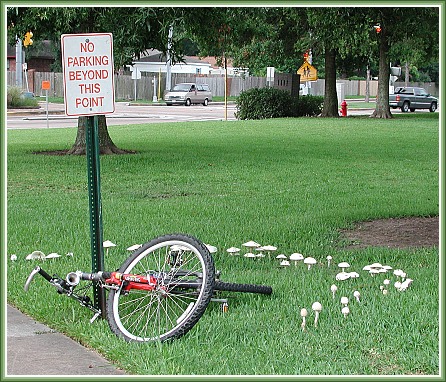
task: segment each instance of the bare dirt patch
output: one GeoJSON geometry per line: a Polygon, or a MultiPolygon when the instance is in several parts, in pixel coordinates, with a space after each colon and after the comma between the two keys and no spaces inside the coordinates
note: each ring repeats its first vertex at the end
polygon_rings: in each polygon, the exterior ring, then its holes
{"type": "Polygon", "coordinates": [[[361,222],[356,225],[354,229],[350,230],[342,230],[341,235],[343,240],[346,244],[345,249],[353,249],[364,248],[372,246],[378,247],[399,248],[434,247],[438,247],[439,243],[439,216],[435,217],[417,217],[397,218],[383,219],[361,222]]]}

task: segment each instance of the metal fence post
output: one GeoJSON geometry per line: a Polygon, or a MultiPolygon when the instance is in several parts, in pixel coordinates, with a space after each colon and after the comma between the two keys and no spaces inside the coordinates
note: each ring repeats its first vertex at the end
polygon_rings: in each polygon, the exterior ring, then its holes
{"type": "MultiPolygon", "coordinates": [[[[100,191],[100,150],[98,130],[98,116],[87,116],[86,133],[87,169],[89,198],[90,220],[91,245],[92,265],[92,272],[104,271],[104,256],[103,249],[102,226],[101,194],[100,191]]],[[[106,317],[105,300],[105,291],[96,283],[94,283],[94,304],[95,308],[100,309],[102,318],[106,317]]]]}

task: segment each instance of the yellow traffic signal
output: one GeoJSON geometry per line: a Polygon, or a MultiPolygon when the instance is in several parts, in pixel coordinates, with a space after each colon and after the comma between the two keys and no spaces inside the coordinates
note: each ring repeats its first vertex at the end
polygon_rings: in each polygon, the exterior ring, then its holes
{"type": "Polygon", "coordinates": [[[33,38],[33,33],[29,31],[25,35],[24,42],[24,46],[26,47],[33,44],[32,36],[33,38]]]}

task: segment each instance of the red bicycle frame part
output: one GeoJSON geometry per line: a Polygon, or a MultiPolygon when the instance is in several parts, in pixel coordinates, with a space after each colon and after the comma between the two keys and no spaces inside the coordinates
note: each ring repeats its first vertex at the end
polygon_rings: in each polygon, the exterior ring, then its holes
{"type": "Polygon", "coordinates": [[[125,291],[128,291],[132,289],[152,291],[155,290],[158,284],[158,280],[154,277],[150,275],[146,276],[130,274],[124,274],[117,272],[112,272],[110,277],[105,280],[105,284],[117,286],[124,286],[121,288],[125,291]]]}

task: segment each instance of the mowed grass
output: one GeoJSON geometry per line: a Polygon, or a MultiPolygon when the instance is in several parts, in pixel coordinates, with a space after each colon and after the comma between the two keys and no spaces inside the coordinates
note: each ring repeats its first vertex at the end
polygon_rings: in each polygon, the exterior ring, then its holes
{"type": "Polygon", "coordinates": [[[180,232],[191,234],[219,249],[213,257],[224,281],[272,285],[273,295],[229,294],[229,313],[221,313],[219,303],[212,302],[195,327],[181,339],[161,344],[129,344],[115,338],[104,319],[90,325],[91,312],[59,294],[42,278],[35,278],[28,294],[22,289],[27,276],[36,264],[23,259],[34,250],[63,254],[62,258],[39,263],[46,271],[64,276],[72,270],[91,271],[89,216],[85,157],[34,155],[33,151],[58,150],[70,147],[75,137],[76,129],[30,130],[8,131],[8,210],[7,215],[8,231],[8,302],[48,325],[97,350],[131,374],[178,375],[384,375],[403,374],[430,375],[439,373],[439,248],[398,249],[376,248],[345,250],[339,229],[352,227],[356,221],[403,216],[431,216],[439,214],[439,114],[422,113],[399,116],[392,120],[376,120],[368,118],[327,119],[285,119],[258,121],[210,122],[134,125],[108,128],[118,147],[137,150],[138,154],[101,157],[101,177],[104,239],[116,243],[105,259],[106,269],[115,270],[129,254],[125,248],[165,233],[180,232]],[[391,285],[386,296],[379,290],[385,277],[397,281],[392,274],[371,277],[361,268],[373,261],[403,269],[414,282],[406,292],[399,292],[391,285]],[[224,249],[249,240],[277,246],[279,250],[270,258],[253,260],[240,256],[229,256],[224,249]],[[317,258],[319,264],[307,270],[303,265],[280,269],[274,255],[298,252],[317,258]],[[346,260],[361,277],[341,282],[335,280],[337,266],[327,267],[326,255],[332,255],[334,264],[346,260]],[[310,307],[316,300],[323,305],[317,329],[313,326],[314,314],[310,307]],[[345,319],[341,313],[340,296],[349,296],[350,315],[345,319]],[[304,306],[309,312],[306,331],[301,330],[300,311],[304,306]],[[334,300],[329,287],[334,283],[339,287],[334,300]],[[353,296],[354,289],[361,292],[361,302],[357,303],[353,296]],[[10,254],[18,254],[17,262],[9,261],[10,254]],[[73,251],[73,259],[64,255],[73,251]]]}

